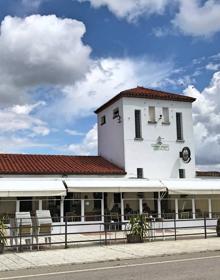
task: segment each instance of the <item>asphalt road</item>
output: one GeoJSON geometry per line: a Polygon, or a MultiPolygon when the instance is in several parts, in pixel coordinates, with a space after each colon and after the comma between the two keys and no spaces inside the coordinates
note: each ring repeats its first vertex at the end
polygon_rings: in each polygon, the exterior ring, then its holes
{"type": "Polygon", "coordinates": [[[213,280],[220,280],[220,254],[216,252],[214,253],[206,253],[170,256],[152,258],[129,260],[125,261],[103,262],[90,264],[58,266],[52,267],[13,271],[7,272],[2,272],[0,276],[0,280],[19,279],[30,280],[28,279],[37,280],[56,280],[60,279],[65,280],[65,279],[72,280],[72,279],[83,280],[87,279],[92,280],[96,280],[100,279],[105,280],[111,280],[115,279],[120,280],[132,280],[141,279],[160,280],[171,280],[180,279],[189,280],[187,279],[200,280],[204,279],[213,280]]]}

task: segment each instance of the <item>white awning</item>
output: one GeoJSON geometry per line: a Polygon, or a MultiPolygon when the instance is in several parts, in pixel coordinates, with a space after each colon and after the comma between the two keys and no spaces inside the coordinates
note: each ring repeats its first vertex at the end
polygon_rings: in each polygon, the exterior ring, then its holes
{"type": "Polygon", "coordinates": [[[69,193],[70,192],[125,192],[153,192],[166,191],[166,189],[163,185],[159,180],[136,179],[116,178],[110,178],[106,179],[98,178],[83,178],[79,179],[75,178],[73,179],[65,179],[65,182],[68,188],[69,193]]]}
{"type": "Polygon", "coordinates": [[[0,179],[0,197],[17,197],[38,196],[42,197],[45,196],[65,196],[66,194],[66,190],[62,180],[54,179],[41,179],[43,180],[37,179],[10,179],[2,178],[4,179],[0,179]]]}
{"type": "Polygon", "coordinates": [[[194,194],[198,195],[207,194],[220,194],[220,180],[218,179],[190,179],[180,179],[176,180],[162,180],[162,183],[167,187],[169,194],[194,194]]]}

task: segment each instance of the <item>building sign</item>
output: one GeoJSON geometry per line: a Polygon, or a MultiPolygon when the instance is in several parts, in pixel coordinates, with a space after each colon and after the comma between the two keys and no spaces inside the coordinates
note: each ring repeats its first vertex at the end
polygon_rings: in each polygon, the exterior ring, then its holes
{"type": "Polygon", "coordinates": [[[163,151],[169,151],[169,145],[167,144],[163,144],[162,141],[163,137],[162,139],[160,136],[157,138],[157,142],[158,143],[154,144],[151,145],[155,151],[160,151],[158,150],[163,151]]]}
{"type": "Polygon", "coordinates": [[[180,158],[182,158],[182,159],[185,163],[189,163],[191,160],[191,152],[189,148],[188,147],[184,147],[180,153],[180,158]]]}
{"type": "Polygon", "coordinates": [[[163,151],[169,151],[169,145],[165,144],[153,144],[151,145],[155,151],[160,151],[158,150],[163,151]]]}

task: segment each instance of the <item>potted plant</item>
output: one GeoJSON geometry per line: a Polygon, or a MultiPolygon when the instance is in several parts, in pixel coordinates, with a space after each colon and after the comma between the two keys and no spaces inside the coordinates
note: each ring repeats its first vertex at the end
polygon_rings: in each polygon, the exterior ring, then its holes
{"type": "Polygon", "coordinates": [[[139,243],[143,242],[145,237],[148,236],[150,228],[150,220],[146,216],[140,215],[130,216],[129,222],[127,228],[127,242],[130,243],[139,243]]]}
{"type": "Polygon", "coordinates": [[[6,231],[7,228],[5,224],[5,220],[4,218],[0,218],[0,254],[3,254],[4,250],[4,248],[7,242],[6,231]]]}

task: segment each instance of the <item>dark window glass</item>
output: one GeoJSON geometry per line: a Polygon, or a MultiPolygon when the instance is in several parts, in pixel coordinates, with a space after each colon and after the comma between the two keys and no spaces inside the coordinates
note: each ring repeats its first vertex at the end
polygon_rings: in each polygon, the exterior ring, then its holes
{"type": "Polygon", "coordinates": [[[135,110],[135,138],[139,138],[143,137],[141,135],[141,111],[139,110],[135,110]]]}
{"type": "Polygon", "coordinates": [[[115,204],[120,204],[121,202],[121,198],[120,193],[114,193],[114,204],[117,203],[115,204]]]}
{"type": "Polygon", "coordinates": [[[179,178],[185,178],[185,169],[179,169],[179,178]]]}
{"type": "Polygon", "coordinates": [[[182,121],[182,113],[176,113],[176,124],[177,136],[177,140],[183,140],[183,136],[182,121]]]}
{"type": "Polygon", "coordinates": [[[143,178],[143,168],[137,168],[137,178],[143,178]]]}
{"type": "Polygon", "coordinates": [[[106,119],[105,115],[101,117],[101,119],[100,124],[103,125],[106,123],[106,119]]]}
{"type": "Polygon", "coordinates": [[[113,111],[113,119],[120,117],[119,116],[119,109],[117,108],[116,107],[113,111]]]}

